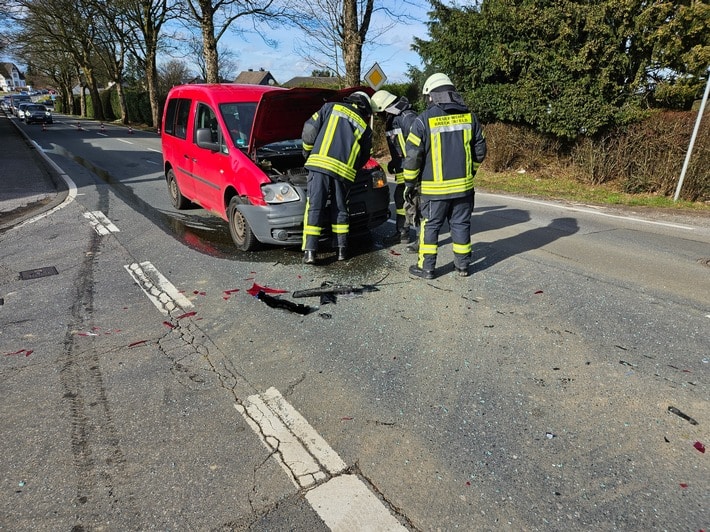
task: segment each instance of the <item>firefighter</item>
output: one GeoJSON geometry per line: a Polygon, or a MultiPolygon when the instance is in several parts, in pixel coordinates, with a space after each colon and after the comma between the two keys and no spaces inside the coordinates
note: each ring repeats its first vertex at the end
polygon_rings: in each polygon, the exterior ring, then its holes
{"type": "Polygon", "coordinates": [[[338,247],[337,260],[347,260],[347,244],[349,228],[349,218],[347,199],[349,188],[355,179],[358,170],[362,168],[370,156],[372,144],[372,132],[369,122],[372,113],[371,100],[365,92],[357,91],[346,97],[342,103],[326,103],[305,122],[302,134],[305,166],[309,171],[307,181],[307,195],[302,248],[304,252],[303,263],[314,264],[319,241],[328,219],[338,247]],[[329,197],[331,201],[330,212],[325,209],[329,197]]]}
{"type": "Polygon", "coordinates": [[[487,149],[485,137],[478,119],[467,107],[448,76],[442,73],[432,74],[425,82],[422,91],[428,107],[413,123],[405,147],[404,174],[406,190],[405,198],[413,198],[417,182],[421,187],[421,220],[418,261],[408,269],[411,274],[420,278],[433,279],[437,257],[439,232],[444,222],[448,220],[453,247],[455,271],[461,276],[468,276],[471,257],[471,218],[474,201],[474,175],[485,157],[487,149]]]}
{"type": "Polygon", "coordinates": [[[387,167],[389,173],[394,175],[396,185],[393,193],[396,212],[396,229],[395,240],[408,244],[415,241],[410,239],[410,226],[415,225],[412,206],[405,206],[404,195],[405,186],[402,165],[404,155],[405,142],[411,126],[417,115],[406,97],[398,97],[385,90],[379,90],[372,95],[372,102],[373,112],[385,120],[385,133],[391,159],[387,167]],[[410,215],[406,215],[409,209],[410,215]]]}

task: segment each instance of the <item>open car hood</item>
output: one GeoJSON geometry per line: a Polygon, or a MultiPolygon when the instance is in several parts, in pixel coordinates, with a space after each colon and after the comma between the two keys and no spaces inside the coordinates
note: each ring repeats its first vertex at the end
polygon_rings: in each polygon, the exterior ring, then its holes
{"type": "Polygon", "coordinates": [[[341,101],[350,94],[359,90],[371,95],[373,91],[367,87],[352,87],[340,90],[317,88],[297,88],[264,92],[257,106],[249,141],[248,152],[251,156],[256,149],[267,144],[283,140],[300,139],[305,122],[327,102],[341,101]]]}

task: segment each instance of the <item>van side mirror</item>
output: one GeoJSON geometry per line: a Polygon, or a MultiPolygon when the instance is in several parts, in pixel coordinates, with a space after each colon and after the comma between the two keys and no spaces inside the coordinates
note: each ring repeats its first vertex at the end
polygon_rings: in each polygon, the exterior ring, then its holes
{"type": "Polygon", "coordinates": [[[219,151],[219,144],[212,141],[212,130],[209,128],[198,128],[196,131],[196,143],[199,147],[210,150],[214,152],[219,151]]]}

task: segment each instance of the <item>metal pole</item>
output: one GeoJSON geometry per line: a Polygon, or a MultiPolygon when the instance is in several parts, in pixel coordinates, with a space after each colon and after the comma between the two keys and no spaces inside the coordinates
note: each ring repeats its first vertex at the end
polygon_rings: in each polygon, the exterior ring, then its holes
{"type": "Polygon", "coordinates": [[[677,186],[674,197],[674,201],[678,200],[689,162],[694,144],[708,97],[710,90],[710,68],[708,71],[708,78],[706,81],[706,88],[697,117],[684,163],[677,186]]]}

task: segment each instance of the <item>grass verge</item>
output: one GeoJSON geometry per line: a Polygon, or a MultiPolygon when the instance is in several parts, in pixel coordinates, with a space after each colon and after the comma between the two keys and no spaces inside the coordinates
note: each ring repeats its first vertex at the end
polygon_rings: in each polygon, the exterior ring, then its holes
{"type": "Polygon", "coordinates": [[[699,211],[710,213],[710,202],[692,202],[680,200],[674,202],[672,197],[649,194],[630,194],[622,192],[616,184],[592,185],[582,183],[570,177],[548,177],[533,173],[519,173],[515,172],[503,173],[498,173],[479,171],[475,177],[476,188],[490,192],[505,193],[549,199],[554,199],[604,205],[613,205],[699,211]]]}

